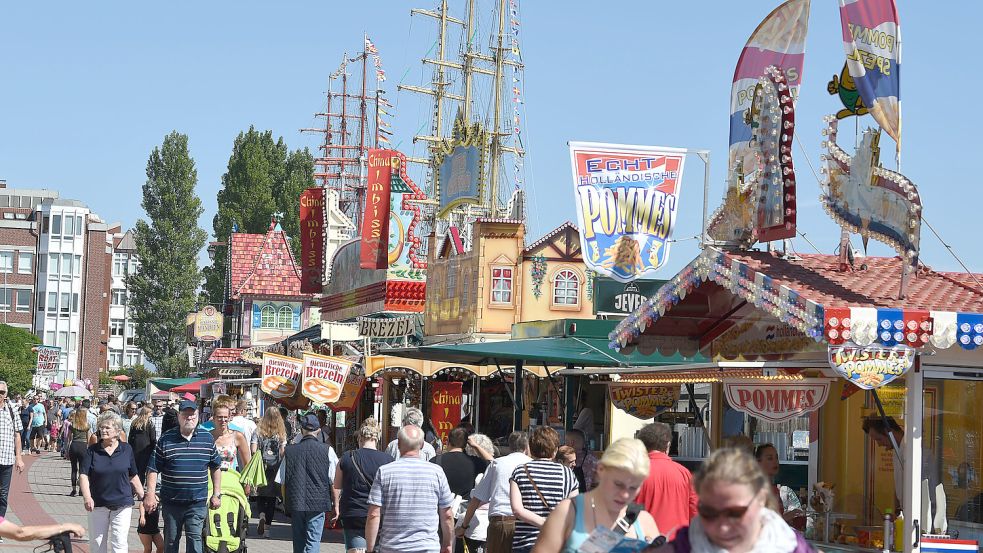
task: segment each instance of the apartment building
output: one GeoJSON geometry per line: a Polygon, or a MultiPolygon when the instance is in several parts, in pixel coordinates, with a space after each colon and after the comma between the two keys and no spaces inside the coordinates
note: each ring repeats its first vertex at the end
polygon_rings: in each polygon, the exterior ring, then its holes
{"type": "Polygon", "coordinates": [[[0,180],[0,322],[35,332],[35,297],[38,256],[37,251],[40,226],[35,214],[43,201],[58,198],[58,192],[41,189],[8,189],[5,181],[0,180]]]}
{"type": "Polygon", "coordinates": [[[136,346],[136,324],[130,317],[128,303],[129,293],[126,278],[137,271],[140,265],[136,252],[134,231],[131,229],[124,234],[113,237],[112,281],[109,311],[108,366],[110,370],[143,364],[144,360],[143,352],[136,346]]]}

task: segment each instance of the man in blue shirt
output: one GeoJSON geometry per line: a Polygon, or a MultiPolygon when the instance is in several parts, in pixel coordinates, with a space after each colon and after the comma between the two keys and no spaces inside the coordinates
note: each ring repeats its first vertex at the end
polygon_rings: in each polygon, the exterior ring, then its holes
{"type": "MultiPolygon", "coordinates": [[[[198,427],[198,415],[196,403],[186,400],[179,404],[178,427],[165,431],[158,441],[148,466],[147,490],[154,490],[160,477],[160,507],[163,512],[165,549],[166,553],[178,553],[182,530],[186,535],[186,553],[203,553],[202,531],[207,508],[219,509],[221,496],[221,460],[210,433],[198,427]],[[210,472],[215,494],[208,498],[208,476],[210,472]]],[[[144,506],[147,512],[152,512],[159,507],[154,493],[145,493],[144,506]]]]}

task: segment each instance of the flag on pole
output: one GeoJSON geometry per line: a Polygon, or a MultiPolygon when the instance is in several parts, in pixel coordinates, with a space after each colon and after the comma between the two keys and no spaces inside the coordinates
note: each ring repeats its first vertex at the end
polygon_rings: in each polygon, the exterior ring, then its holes
{"type": "Polygon", "coordinates": [[[365,37],[365,52],[369,54],[377,55],[379,53],[378,50],[371,40],[367,37],[365,37]]]}
{"type": "MultiPolygon", "coordinates": [[[[759,25],[751,35],[739,58],[734,75],[731,96],[728,175],[732,174],[738,160],[744,158],[749,151],[752,130],[745,114],[751,106],[758,79],[764,75],[765,68],[772,65],[782,70],[785,75],[794,100],[798,95],[798,90],[801,83],[809,16],[810,0],[788,0],[771,12],[759,25]]],[[[736,182],[731,181],[731,186],[735,186],[736,182]]]]}
{"type": "Polygon", "coordinates": [[[853,79],[858,93],[871,114],[883,130],[894,139],[900,149],[901,121],[899,86],[900,82],[901,46],[900,26],[895,0],[839,0],[843,42],[846,55],[848,72],[853,79]]]}

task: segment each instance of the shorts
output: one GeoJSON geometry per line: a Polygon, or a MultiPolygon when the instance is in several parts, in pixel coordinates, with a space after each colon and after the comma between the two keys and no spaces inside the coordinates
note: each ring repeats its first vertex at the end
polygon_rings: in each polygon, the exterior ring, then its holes
{"type": "Polygon", "coordinates": [[[145,513],[145,517],[146,525],[139,525],[139,517],[138,520],[137,533],[145,535],[155,535],[161,532],[159,525],[161,509],[160,506],[152,512],[145,513]]]}
{"type": "Polygon", "coordinates": [[[45,430],[44,426],[36,426],[32,427],[31,426],[30,439],[43,438],[45,434],[45,430]]]}

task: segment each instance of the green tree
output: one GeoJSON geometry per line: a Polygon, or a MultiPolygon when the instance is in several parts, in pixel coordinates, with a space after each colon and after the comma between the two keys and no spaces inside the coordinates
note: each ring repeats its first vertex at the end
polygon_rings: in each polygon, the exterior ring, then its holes
{"type": "Polygon", "coordinates": [[[197,290],[203,278],[197,264],[198,254],[206,242],[207,233],[198,226],[198,218],[204,210],[196,194],[197,174],[194,162],[189,153],[187,136],[174,131],[164,138],[162,146],[153,150],[146,165],[147,180],[143,187],[142,206],[149,219],[137,221],[135,236],[137,254],[141,262],[139,270],[128,277],[131,313],[137,327],[137,344],[156,367],[160,376],[171,377],[187,376],[188,371],[186,352],[186,314],[194,309],[197,290]]]}
{"type": "Polygon", "coordinates": [[[100,384],[112,384],[117,382],[112,378],[121,375],[128,376],[131,380],[121,383],[125,388],[142,389],[146,387],[146,381],[155,374],[141,364],[125,367],[112,370],[105,373],[100,373],[100,384]]]}
{"type": "MultiPolygon", "coordinates": [[[[213,219],[213,235],[218,242],[227,241],[234,227],[240,232],[264,234],[268,231],[272,216],[276,211],[282,214],[281,226],[290,240],[295,257],[299,259],[299,196],[304,189],[314,186],[314,172],[313,157],[308,149],[289,151],[282,137],[274,140],[272,131],[257,131],[252,125],[248,131],[240,133],[235,139],[226,172],[222,177],[222,187],[217,196],[218,210],[213,219]]],[[[226,247],[220,247],[211,266],[205,269],[205,295],[209,303],[219,305],[224,301],[226,272],[228,261],[226,247]]]]}
{"type": "Polygon", "coordinates": [[[4,324],[0,324],[0,379],[7,382],[10,394],[25,393],[32,387],[32,372],[36,365],[37,356],[31,348],[40,343],[39,339],[29,331],[4,324]]]}

